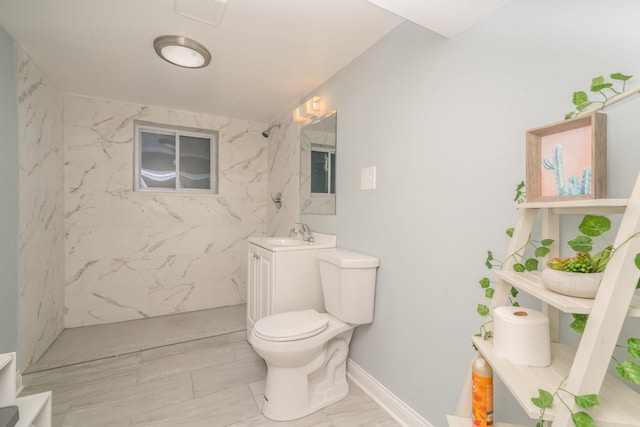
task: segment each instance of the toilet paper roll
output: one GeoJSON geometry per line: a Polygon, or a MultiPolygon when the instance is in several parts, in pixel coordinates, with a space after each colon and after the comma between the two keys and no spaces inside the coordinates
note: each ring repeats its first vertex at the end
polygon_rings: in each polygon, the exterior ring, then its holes
{"type": "Polygon", "coordinates": [[[538,311],[522,307],[502,306],[494,309],[494,348],[497,355],[517,364],[539,367],[548,366],[551,362],[549,318],[544,314],[538,311]]]}

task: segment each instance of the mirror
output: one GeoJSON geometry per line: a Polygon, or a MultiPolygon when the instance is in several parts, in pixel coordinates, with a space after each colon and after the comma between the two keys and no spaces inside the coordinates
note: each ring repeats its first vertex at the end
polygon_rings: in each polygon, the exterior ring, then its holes
{"type": "Polygon", "coordinates": [[[311,214],[334,215],[336,207],[335,198],[335,187],[337,119],[337,112],[334,110],[319,119],[303,127],[300,134],[300,214],[311,214]]]}

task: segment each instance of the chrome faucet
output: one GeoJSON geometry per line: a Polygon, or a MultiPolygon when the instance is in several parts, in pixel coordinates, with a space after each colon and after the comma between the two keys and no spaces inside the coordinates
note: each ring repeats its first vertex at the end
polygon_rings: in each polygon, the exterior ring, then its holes
{"type": "Polygon", "coordinates": [[[299,234],[302,236],[303,241],[310,243],[314,243],[314,238],[312,234],[312,232],[310,228],[307,224],[301,223],[296,223],[294,227],[294,228],[291,229],[290,235],[299,234]]]}

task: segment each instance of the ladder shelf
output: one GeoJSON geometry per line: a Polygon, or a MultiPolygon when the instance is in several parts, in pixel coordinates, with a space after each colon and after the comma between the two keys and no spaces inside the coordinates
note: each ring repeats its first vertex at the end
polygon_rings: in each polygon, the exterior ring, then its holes
{"type": "MultiPolygon", "coordinates": [[[[490,305],[491,313],[498,307],[508,304],[512,286],[542,302],[542,310],[550,317],[551,339],[551,365],[547,367],[531,367],[512,363],[494,353],[493,340],[479,337],[472,337],[474,345],[492,367],[495,375],[501,379],[527,415],[534,420],[539,419],[540,411],[530,399],[539,396],[539,388],[553,393],[560,386],[574,395],[598,394],[599,405],[587,410],[593,418],[597,427],[638,427],[640,423],[640,393],[616,375],[607,373],[616,344],[625,321],[628,317],[640,317],[640,295],[635,289],[640,273],[634,262],[635,255],[640,253],[640,174],[629,199],[600,199],[569,201],[530,202],[517,205],[519,216],[507,251],[508,255],[500,270],[492,271],[498,279],[490,305]],[[555,240],[547,257],[559,257],[560,233],[560,216],[565,215],[586,215],[622,215],[614,244],[616,251],[609,261],[595,299],[586,299],[562,295],[548,289],[541,283],[539,272],[518,273],[512,269],[516,258],[510,256],[527,246],[534,224],[540,220],[542,237],[555,240]],[[576,349],[558,342],[559,312],[591,315],[576,349]]],[[[455,416],[448,417],[449,427],[471,426],[471,391],[470,380],[466,381],[455,416]]],[[[570,410],[556,397],[553,406],[545,411],[544,419],[550,427],[573,427],[570,410]]],[[[583,410],[575,406],[570,395],[563,392],[562,398],[575,412],[583,410]]],[[[495,425],[508,427],[512,425],[498,423],[495,425]]],[[[498,406],[495,411],[499,418],[500,410],[498,406]]]]}
{"type": "MultiPolygon", "coordinates": [[[[544,389],[553,392],[569,374],[575,355],[575,350],[563,344],[552,343],[552,364],[547,367],[531,367],[512,363],[494,353],[492,340],[484,340],[478,337],[473,337],[473,342],[483,356],[489,363],[511,393],[519,403],[529,417],[537,420],[541,410],[531,402],[531,398],[538,396],[538,389],[544,389]]],[[[640,394],[613,375],[607,375],[599,394],[600,405],[596,406],[591,412],[598,426],[610,424],[618,426],[638,426],[640,402],[640,394]]],[[[563,405],[556,400],[553,407],[546,411],[544,419],[549,421],[553,420],[556,408],[563,405]]]]}
{"type": "MultiPolygon", "coordinates": [[[[543,302],[556,308],[566,313],[585,314],[590,313],[594,303],[593,299],[580,298],[562,295],[548,289],[540,282],[540,272],[527,272],[519,273],[514,271],[494,270],[493,273],[499,278],[509,283],[517,289],[537,298],[543,302]]],[[[640,295],[634,295],[627,313],[628,317],[640,317],[640,295]]]]}
{"type": "Polygon", "coordinates": [[[52,423],[52,392],[48,391],[21,397],[16,397],[16,353],[7,353],[5,354],[0,354],[0,406],[11,406],[16,405],[19,409],[19,418],[15,427],[51,427],[52,423]]]}

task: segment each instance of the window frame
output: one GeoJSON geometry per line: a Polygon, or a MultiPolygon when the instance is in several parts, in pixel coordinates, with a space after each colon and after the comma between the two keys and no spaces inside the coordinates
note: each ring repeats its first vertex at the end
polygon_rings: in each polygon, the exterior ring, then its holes
{"type": "Polygon", "coordinates": [[[169,125],[140,121],[134,121],[134,182],[133,188],[134,192],[164,193],[180,193],[219,194],[219,155],[218,151],[219,143],[219,135],[218,131],[212,130],[169,125]],[[142,158],[141,153],[141,134],[145,131],[151,133],[175,136],[176,151],[175,154],[175,160],[176,183],[174,188],[148,187],[142,187],[140,183],[142,166],[141,163],[142,158]],[[180,186],[180,136],[194,137],[210,140],[210,188],[206,189],[194,188],[184,188],[180,186]]]}

